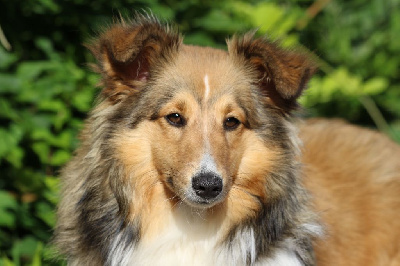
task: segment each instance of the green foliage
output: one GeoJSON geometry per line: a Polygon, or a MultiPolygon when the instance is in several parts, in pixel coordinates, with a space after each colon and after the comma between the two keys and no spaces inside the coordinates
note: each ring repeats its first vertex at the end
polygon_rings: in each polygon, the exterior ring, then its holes
{"type": "Polygon", "coordinates": [[[1,170],[0,189],[0,265],[41,265],[44,261],[46,265],[56,263],[51,260],[51,247],[45,245],[50,239],[55,222],[55,213],[54,208],[58,198],[58,169],[67,162],[77,144],[76,136],[81,126],[84,115],[91,107],[95,94],[97,77],[76,63],[64,53],[56,50],[49,39],[42,37],[37,37],[34,41],[35,47],[30,49],[42,54],[41,58],[35,58],[31,60],[22,60],[19,51],[7,52],[0,46],[0,164],[1,170]]]}
{"type": "Polygon", "coordinates": [[[330,1],[323,10],[320,15],[315,17],[308,25],[302,39],[316,50],[322,61],[322,69],[325,73],[317,77],[312,81],[310,89],[303,100],[313,113],[325,116],[340,116],[357,123],[367,125],[374,125],[400,142],[400,132],[398,128],[400,113],[400,106],[398,102],[400,94],[399,86],[400,78],[399,71],[400,59],[399,55],[400,45],[400,40],[398,35],[400,16],[399,8],[400,0],[391,0],[385,1],[375,0],[367,2],[360,0],[350,1],[330,1]],[[315,35],[319,38],[311,38],[315,35]]]}
{"type": "Polygon", "coordinates": [[[310,88],[301,99],[311,115],[328,116],[339,116],[356,123],[378,128],[400,141],[400,67],[400,0],[373,0],[368,2],[361,0],[339,1],[284,0],[221,1],[135,0],[97,1],[77,0],[65,1],[45,0],[17,1],[4,1],[0,14],[0,24],[5,36],[12,46],[12,51],[6,51],[0,44],[0,265],[60,265],[64,263],[53,259],[53,249],[49,242],[55,222],[55,207],[58,197],[58,171],[68,160],[77,144],[77,135],[98,91],[96,87],[98,77],[89,71],[85,64],[94,60],[81,45],[95,32],[121,13],[128,16],[135,10],[149,10],[166,20],[176,22],[185,36],[185,42],[189,44],[208,45],[225,49],[225,38],[235,33],[258,27],[258,35],[266,34],[272,39],[277,39],[285,46],[294,46],[302,50],[310,49],[316,54],[315,61],[319,62],[321,70],[310,82],[310,88]],[[322,7],[315,3],[328,3],[322,7]]]}

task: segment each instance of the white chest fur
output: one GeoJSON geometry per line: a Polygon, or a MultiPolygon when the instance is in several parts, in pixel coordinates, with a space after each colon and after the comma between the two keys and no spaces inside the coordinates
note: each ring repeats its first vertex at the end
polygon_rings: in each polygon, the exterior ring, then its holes
{"type": "Polygon", "coordinates": [[[144,241],[139,244],[132,255],[130,265],[175,265],[213,265],[216,258],[216,252],[220,235],[217,233],[221,231],[221,224],[214,221],[210,221],[205,218],[203,213],[197,210],[194,210],[187,206],[181,205],[176,209],[176,213],[165,218],[166,227],[161,234],[148,241],[144,241]]]}
{"type": "Polygon", "coordinates": [[[281,266],[301,266],[302,264],[294,253],[295,252],[286,249],[278,250],[271,258],[265,259],[255,262],[256,249],[255,244],[255,237],[252,229],[247,229],[237,233],[236,237],[232,241],[230,247],[220,245],[221,232],[223,232],[222,224],[215,221],[209,221],[205,219],[202,213],[193,211],[188,207],[181,206],[175,216],[165,217],[165,221],[168,225],[164,232],[151,240],[140,242],[136,247],[134,252],[125,260],[127,266],[135,265],[142,266],[148,265],[161,266],[173,266],[224,265],[235,266],[246,265],[246,261],[250,261],[252,265],[281,266]]]}

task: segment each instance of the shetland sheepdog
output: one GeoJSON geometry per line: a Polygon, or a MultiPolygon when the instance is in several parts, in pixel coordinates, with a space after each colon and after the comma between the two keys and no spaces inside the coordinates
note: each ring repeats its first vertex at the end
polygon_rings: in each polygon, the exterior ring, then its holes
{"type": "Polygon", "coordinates": [[[259,265],[282,266],[313,265],[400,265],[400,148],[385,137],[372,131],[355,127],[339,121],[313,120],[296,123],[292,113],[298,108],[297,100],[317,66],[306,54],[281,49],[273,42],[254,36],[254,32],[232,37],[227,43],[227,51],[182,44],[183,37],[172,27],[162,24],[154,17],[138,16],[134,21],[123,21],[111,26],[87,45],[97,60],[96,71],[101,74],[103,90],[81,133],[81,144],[72,160],[62,171],[62,198],[59,206],[56,233],[56,243],[71,265],[259,265]]]}

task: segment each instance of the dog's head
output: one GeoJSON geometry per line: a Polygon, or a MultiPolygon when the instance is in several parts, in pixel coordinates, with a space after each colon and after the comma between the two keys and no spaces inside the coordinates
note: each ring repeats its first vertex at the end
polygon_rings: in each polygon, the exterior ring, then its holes
{"type": "Polygon", "coordinates": [[[286,119],[297,106],[296,101],[316,67],[304,55],[280,49],[274,44],[262,38],[255,38],[253,32],[240,37],[234,37],[228,41],[228,52],[215,49],[184,45],[181,36],[170,28],[162,25],[154,19],[143,18],[133,22],[121,23],[110,28],[89,46],[99,62],[98,69],[103,77],[102,102],[95,112],[105,111],[109,130],[106,140],[110,145],[108,155],[122,164],[125,172],[117,181],[111,180],[111,185],[117,197],[121,209],[135,212],[128,199],[134,198],[136,206],[161,194],[173,201],[182,201],[193,207],[210,208],[221,203],[244,205],[250,210],[258,208],[259,202],[275,197],[282,192],[279,185],[289,180],[279,180],[281,171],[290,169],[295,156],[295,145],[286,119]]]}

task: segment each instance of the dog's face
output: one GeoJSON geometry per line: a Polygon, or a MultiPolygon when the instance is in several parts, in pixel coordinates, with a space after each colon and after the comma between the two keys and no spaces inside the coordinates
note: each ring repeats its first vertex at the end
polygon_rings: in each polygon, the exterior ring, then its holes
{"type": "MultiPolygon", "coordinates": [[[[182,45],[180,36],[165,29],[156,22],[146,21],[140,24],[115,26],[103,35],[97,43],[92,44],[91,49],[99,60],[105,88],[102,92],[107,104],[115,109],[109,119],[115,126],[110,137],[114,151],[113,156],[121,162],[126,170],[126,178],[120,182],[131,188],[125,190],[135,195],[135,202],[144,201],[161,194],[172,201],[181,201],[193,207],[208,208],[227,201],[250,205],[254,210],[259,201],[271,196],[266,194],[267,176],[283,165],[290,148],[290,138],[285,122],[290,111],[296,107],[296,100],[315,68],[302,56],[294,56],[261,39],[254,39],[249,34],[242,38],[235,38],[228,43],[228,52],[214,49],[182,45]]],[[[123,198],[127,197],[119,187],[115,193],[123,198]]]]}
{"type": "Polygon", "coordinates": [[[249,81],[240,70],[235,68],[231,59],[228,54],[222,51],[184,46],[174,59],[173,64],[167,65],[154,82],[153,86],[159,94],[165,94],[160,98],[169,98],[157,107],[156,117],[152,122],[152,138],[151,142],[154,164],[160,174],[162,182],[181,199],[192,206],[201,207],[209,207],[224,200],[231,188],[235,178],[238,174],[242,159],[252,133],[247,117],[245,107],[238,100],[252,97],[249,89],[251,85],[249,81]]]}

